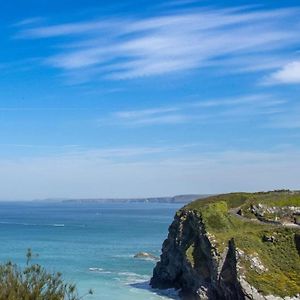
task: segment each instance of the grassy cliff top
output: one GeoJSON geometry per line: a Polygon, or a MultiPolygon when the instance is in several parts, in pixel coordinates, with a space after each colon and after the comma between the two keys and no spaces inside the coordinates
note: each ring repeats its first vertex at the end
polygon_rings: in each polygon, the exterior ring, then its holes
{"type": "Polygon", "coordinates": [[[201,215],[207,231],[214,236],[214,240],[215,245],[220,252],[224,250],[230,239],[234,239],[236,247],[244,252],[246,257],[241,259],[242,267],[244,273],[247,281],[265,295],[272,294],[280,296],[292,296],[300,293],[300,230],[296,228],[264,223],[245,217],[239,217],[236,213],[237,209],[247,209],[252,205],[262,204],[268,207],[279,207],[296,206],[300,207],[300,192],[282,191],[273,191],[275,192],[255,193],[236,193],[214,196],[192,202],[184,207],[183,210],[191,210],[195,211],[201,215]],[[254,268],[252,268],[248,258],[250,257],[258,257],[265,269],[263,272],[259,272],[254,268]]]}
{"type": "Polygon", "coordinates": [[[281,207],[286,206],[300,206],[300,191],[279,190],[279,191],[262,192],[252,193],[234,193],[218,195],[205,198],[194,201],[184,207],[184,208],[189,209],[198,210],[210,204],[218,202],[223,201],[227,203],[228,208],[234,208],[241,207],[245,205],[254,204],[263,204],[269,206],[277,206],[281,207]]]}

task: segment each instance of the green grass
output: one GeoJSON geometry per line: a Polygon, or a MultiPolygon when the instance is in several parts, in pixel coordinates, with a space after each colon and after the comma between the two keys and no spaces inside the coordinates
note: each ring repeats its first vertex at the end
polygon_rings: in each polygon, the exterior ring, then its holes
{"type": "MultiPolygon", "coordinates": [[[[264,294],[274,294],[283,297],[288,295],[292,296],[300,292],[300,264],[299,255],[296,248],[294,240],[294,230],[281,228],[280,229],[263,232],[263,231],[253,235],[249,235],[246,240],[242,237],[238,238],[236,243],[237,247],[241,248],[246,252],[256,252],[263,263],[269,270],[266,272],[260,274],[248,267],[246,277],[249,283],[255,286],[258,290],[264,294]],[[276,237],[276,243],[262,242],[262,234],[271,234],[276,237]]],[[[248,266],[246,262],[244,266],[248,266]]]]}
{"type": "Polygon", "coordinates": [[[217,202],[223,201],[227,203],[228,208],[233,208],[238,207],[245,203],[253,194],[249,193],[233,193],[229,194],[226,194],[208,197],[208,198],[197,200],[192,202],[183,208],[188,209],[197,210],[206,205],[209,204],[217,202]]]}
{"type": "MultiPolygon", "coordinates": [[[[258,255],[260,259],[268,270],[260,274],[255,270],[251,269],[249,265],[249,261],[242,261],[247,281],[265,295],[272,294],[280,296],[292,296],[300,292],[300,258],[296,247],[295,238],[295,233],[300,231],[296,229],[290,229],[279,226],[265,225],[243,220],[229,213],[230,208],[247,207],[251,204],[256,204],[260,203],[272,206],[300,206],[300,193],[293,193],[289,191],[283,191],[279,192],[257,193],[252,194],[248,193],[236,193],[225,195],[215,196],[200,200],[194,201],[182,209],[196,211],[203,219],[207,231],[215,236],[219,252],[223,251],[231,238],[234,238],[236,247],[242,250],[248,255],[253,254],[258,255]],[[275,242],[264,242],[262,238],[266,235],[275,237],[275,242]]],[[[187,258],[191,261],[192,265],[196,264],[193,257],[194,245],[187,250],[187,258]]]]}
{"type": "Polygon", "coordinates": [[[281,206],[279,207],[288,206],[300,206],[300,192],[282,191],[274,192],[270,192],[248,193],[235,193],[225,194],[214,196],[209,197],[204,199],[200,199],[192,202],[183,208],[190,209],[200,209],[207,204],[210,204],[214,202],[225,201],[229,208],[233,208],[240,207],[246,205],[252,204],[256,204],[260,203],[269,206],[281,206]]]}

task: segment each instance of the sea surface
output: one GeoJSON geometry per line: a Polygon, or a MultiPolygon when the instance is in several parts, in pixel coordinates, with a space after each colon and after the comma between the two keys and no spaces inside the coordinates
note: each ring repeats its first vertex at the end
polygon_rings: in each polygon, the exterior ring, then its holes
{"type": "Polygon", "coordinates": [[[175,294],[170,290],[162,294],[149,288],[149,282],[155,262],[132,258],[139,251],[149,252],[159,257],[162,243],[167,235],[168,227],[172,221],[176,210],[180,208],[181,204],[165,204],[133,203],[119,204],[61,203],[30,202],[22,203],[4,203],[0,204],[0,264],[10,260],[24,265],[27,248],[31,248],[34,253],[39,254],[33,261],[44,265],[50,272],[61,271],[68,282],[76,283],[80,295],[84,295],[91,287],[95,294],[83,299],[90,300],[152,300],[176,298],[175,294]]]}

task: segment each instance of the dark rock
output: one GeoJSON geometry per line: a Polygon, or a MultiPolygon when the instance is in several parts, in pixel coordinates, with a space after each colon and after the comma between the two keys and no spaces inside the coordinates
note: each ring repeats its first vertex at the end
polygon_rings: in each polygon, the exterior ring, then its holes
{"type": "Polygon", "coordinates": [[[200,216],[192,212],[184,212],[180,215],[177,215],[169,230],[169,234],[167,239],[164,243],[160,262],[157,263],[150,283],[153,288],[176,288],[181,290],[180,295],[184,300],[213,299],[245,299],[243,295],[243,290],[238,278],[236,253],[234,240],[229,241],[228,246],[224,252],[220,254],[211,242],[211,238],[206,231],[200,216]],[[187,254],[188,249],[193,249],[190,259],[187,254]]]}
{"type": "Polygon", "coordinates": [[[275,237],[273,236],[264,235],[262,239],[263,242],[267,242],[274,243],[275,241],[275,237]]]}

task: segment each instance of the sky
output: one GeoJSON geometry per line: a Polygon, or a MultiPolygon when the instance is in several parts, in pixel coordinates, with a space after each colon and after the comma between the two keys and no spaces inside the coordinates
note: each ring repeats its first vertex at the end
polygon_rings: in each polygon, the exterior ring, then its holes
{"type": "Polygon", "coordinates": [[[201,194],[240,191],[259,191],[286,188],[300,190],[300,1],[192,0],[149,1],[141,0],[108,1],[94,0],[12,0],[0,2],[0,200],[20,200],[54,198],[150,197],[197,193],[201,194]]]}

